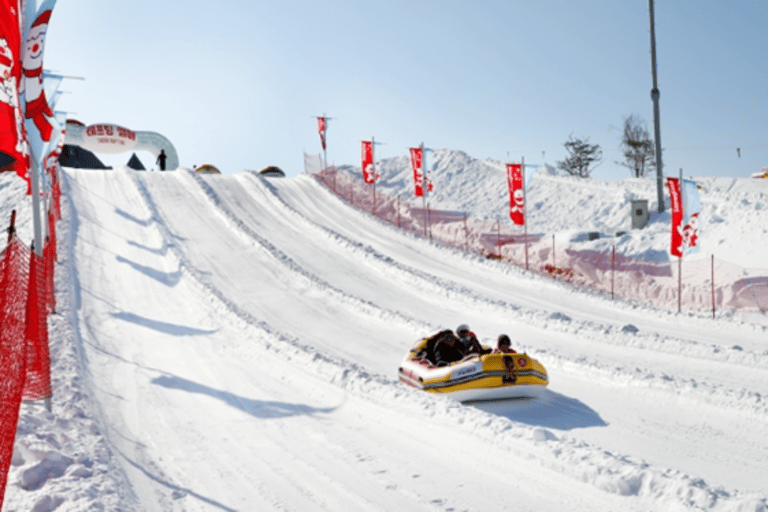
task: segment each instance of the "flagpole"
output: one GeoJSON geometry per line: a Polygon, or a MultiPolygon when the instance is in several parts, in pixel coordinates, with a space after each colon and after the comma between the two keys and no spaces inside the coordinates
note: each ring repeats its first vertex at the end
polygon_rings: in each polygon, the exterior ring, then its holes
{"type": "Polygon", "coordinates": [[[325,111],[322,116],[311,116],[318,121],[318,131],[321,138],[321,142],[323,151],[323,171],[327,171],[327,137],[328,123],[331,118],[327,117],[325,111]],[[322,132],[319,128],[321,118],[323,128],[322,132]]]}
{"type": "Polygon", "coordinates": [[[326,148],[327,144],[328,120],[324,111],[323,116],[324,132],[323,136],[324,140],[323,149],[323,172],[327,171],[327,152],[326,148]]]}
{"type": "Polygon", "coordinates": [[[29,170],[31,182],[33,218],[34,240],[34,251],[38,256],[42,256],[43,245],[41,216],[40,209],[40,170],[36,159],[34,155],[30,155],[30,161],[31,165],[29,170]]]}
{"type": "Polygon", "coordinates": [[[523,211],[524,228],[525,246],[525,267],[527,271],[529,268],[528,242],[527,219],[527,191],[525,185],[525,168],[524,157],[521,157],[521,164],[522,186],[524,192],[523,211]]]}
{"type": "Polygon", "coordinates": [[[656,49],[655,30],[654,7],[653,0],[649,0],[650,34],[652,69],[652,77],[653,87],[651,93],[654,115],[654,127],[657,179],[657,189],[658,213],[664,213],[663,188],[663,175],[662,150],[660,128],[659,100],[660,94],[657,81],[657,68],[656,49]]]}

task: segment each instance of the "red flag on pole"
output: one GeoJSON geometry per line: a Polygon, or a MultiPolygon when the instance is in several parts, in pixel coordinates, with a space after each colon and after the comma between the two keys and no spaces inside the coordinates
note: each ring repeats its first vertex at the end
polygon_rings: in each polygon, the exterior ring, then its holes
{"type": "Polygon", "coordinates": [[[375,180],[373,162],[373,141],[362,141],[361,162],[361,166],[364,180],[366,184],[373,184],[375,180]]]}
{"type": "Polygon", "coordinates": [[[518,225],[525,225],[525,197],[522,164],[507,164],[507,177],[508,181],[510,198],[509,207],[509,212],[511,220],[518,225]]]}
{"type": "Polygon", "coordinates": [[[683,228],[682,223],[683,219],[682,202],[680,183],[680,179],[671,177],[667,179],[670,196],[671,220],[671,239],[670,254],[679,257],[683,257],[683,228]]]}
{"type": "Polygon", "coordinates": [[[326,117],[317,117],[318,123],[318,131],[320,136],[322,148],[324,151],[326,148],[326,117]]]}
{"type": "Polygon", "coordinates": [[[423,157],[423,151],[421,147],[417,148],[410,148],[410,154],[413,172],[415,191],[415,197],[424,197],[424,186],[423,157]]]}

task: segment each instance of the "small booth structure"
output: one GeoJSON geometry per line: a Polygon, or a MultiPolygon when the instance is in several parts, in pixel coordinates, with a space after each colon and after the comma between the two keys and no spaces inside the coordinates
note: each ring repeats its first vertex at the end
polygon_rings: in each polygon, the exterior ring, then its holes
{"type": "Polygon", "coordinates": [[[269,166],[259,171],[262,176],[269,177],[286,177],[285,173],[277,166],[269,166]]]}
{"type": "Polygon", "coordinates": [[[214,166],[210,164],[205,164],[195,168],[195,172],[203,174],[221,174],[220,170],[219,170],[214,166]]]}
{"type": "Polygon", "coordinates": [[[642,229],[649,223],[650,215],[648,208],[648,200],[643,199],[631,200],[632,229],[642,229]]]}

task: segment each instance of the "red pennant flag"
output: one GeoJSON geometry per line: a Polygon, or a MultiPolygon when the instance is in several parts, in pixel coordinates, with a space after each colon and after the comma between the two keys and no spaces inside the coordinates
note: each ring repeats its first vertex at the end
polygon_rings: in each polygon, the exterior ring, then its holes
{"type": "Polygon", "coordinates": [[[373,145],[372,141],[362,141],[361,162],[361,166],[364,180],[366,184],[373,184],[375,180],[373,164],[373,145]]]}
{"type": "Polygon", "coordinates": [[[670,197],[671,221],[671,239],[670,254],[679,257],[683,257],[683,213],[681,191],[679,178],[670,178],[667,179],[670,197]]]}
{"type": "Polygon", "coordinates": [[[522,164],[507,164],[507,177],[508,181],[510,198],[509,207],[509,212],[511,220],[518,225],[525,225],[525,197],[522,164]]]}
{"type": "Polygon", "coordinates": [[[413,172],[415,191],[416,197],[424,197],[424,190],[423,186],[424,184],[423,159],[423,151],[421,147],[417,148],[410,148],[410,154],[413,172]]]}
{"type": "Polygon", "coordinates": [[[326,117],[317,117],[318,123],[318,131],[320,136],[322,148],[324,151],[326,148],[326,117]]]}

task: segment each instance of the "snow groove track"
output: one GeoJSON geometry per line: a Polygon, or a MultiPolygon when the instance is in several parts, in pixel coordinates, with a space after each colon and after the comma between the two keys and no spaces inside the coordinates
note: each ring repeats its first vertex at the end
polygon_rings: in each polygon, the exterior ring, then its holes
{"type": "MultiPolygon", "coordinates": [[[[760,370],[768,366],[768,349],[761,352],[745,350],[739,346],[722,347],[654,334],[647,334],[590,321],[572,322],[569,317],[535,309],[503,299],[492,299],[454,281],[442,278],[406,265],[378,251],[372,247],[350,239],[340,233],[318,224],[282,200],[275,186],[252,173],[246,173],[241,180],[245,189],[251,193],[253,202],[271,201],[286,216],[303,225],[302,231],[312,230],[338,244],[340,250],[365,258],[367,264],[385,274],[388,279],[398,283],[398,290],[411,289],[427,294],[434,294],[447,300],[462,302],[466,307],[477,308],[523,322],[545,323],[548,330],[574,335],[588,335],[591,341],[626,347],[637,347],[645,350],[748,367],[760,370]]],[[[687,392],[697,391],[705,401],[712,395],[726,395],[716,403],[721,407],[749,410],[767,417],[768,403],[760,393],[752,391],[709,391],[712,387],[708,381],[684,387],[687,392]]],[[[641,385],[653,385],[654,379],[666,383],[677,378],[673,375],[660,375],[631,368],[625,372],[612,370],[608,380],[639,380],[641,385]]],[[[598,371],[602,365],[592,362],[586,363],[581,357],[578,362],[570,360],[570,367],[577,366],[579,372],[598,371]]],[[[456,259],[458,265],[465,266],[469,263],[465,255],[450,248],[443,252],[445,258],[456,259]]],[[[503,265],[482,262],[488,266],[510,270],[503,265]]],[[[338,199],[329,195],[329,201],[338,199]]],[[[248,204],[238,200],[237,205],[248,204]]],[[[384,229],[391,228],[383,223],[384,229]]],[[[664,389],[670,386],[657,386],[664,389]]]]}
{"type": "Polygon", "coordinates": [[[250,173],[205,177],[181,170],[171,173],[68,171],[79,222],[75,252],[82,297],[79,315],[88,364],[111,437],[143,510],[503,510],[509,505],[504,490],[515,481],[515,509],[525,502],[531,510],[738,510],[763,510],[768,489],[758,475],[768,461],[764,440],[768,379],[760,369],[768,355],[758,352],[762,332],[738,331],[726,345],[712,345],[712,332],[729,333],[727,324],[709,323],[695,338],[685,338],[672,319],[645,320],[648,312],[616,308],[599,297],[578,295],[557,284],[408,235],[349,208],[308,177],[267,181],[250,173]],[[468,320],[482,337],[509,330],[518,348],[526,348],[550,369],[553,385],[541,402],[478,405],[491,413],[407,389],[394,379],[398,362],[414,340],[429,330],[468,320]],[[754,465],[756,477],[745,490],[728,480],[729,464],[754,465]],[[719,429],[720,443],[702,465],[696,431],[719,429]],[[631,406],[615,415],[617,401],[631,406]],[[687,360],[707,361],[689,370],[687,360]]]}

